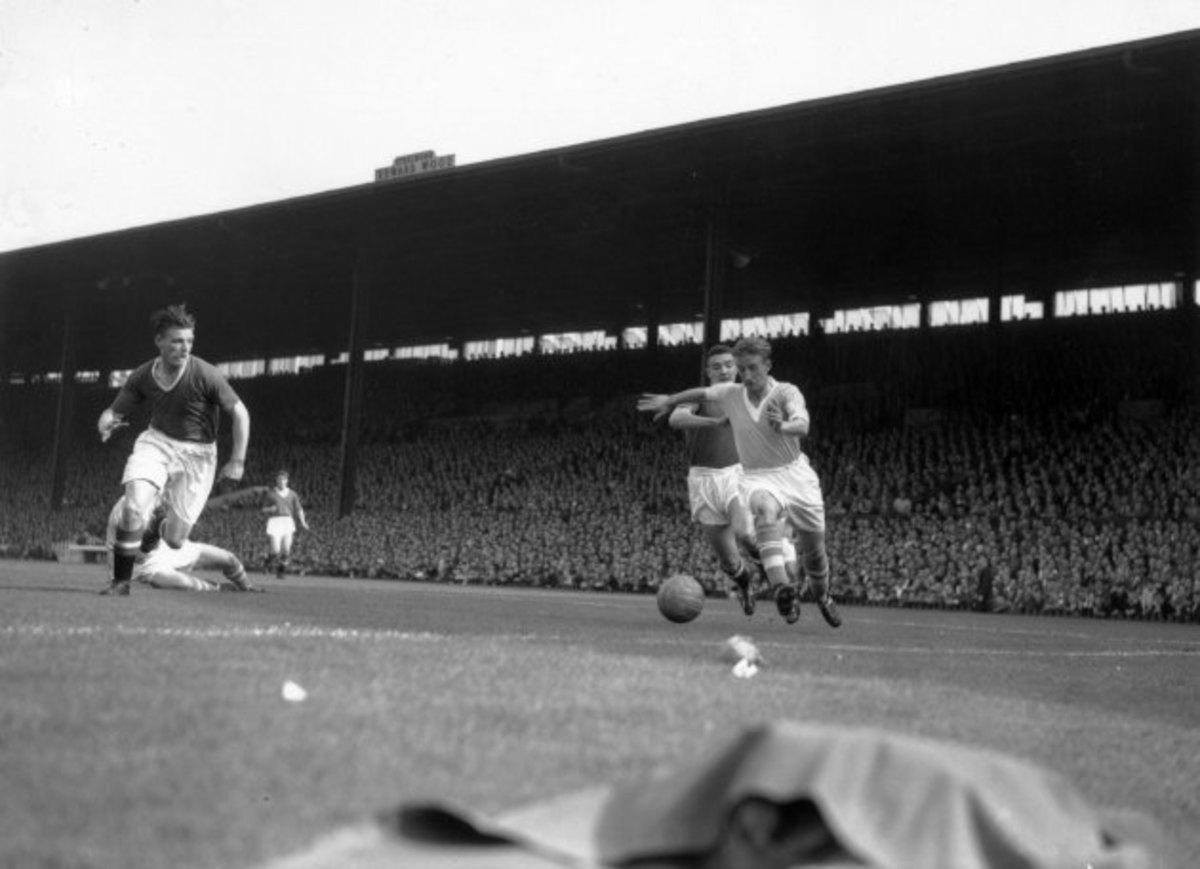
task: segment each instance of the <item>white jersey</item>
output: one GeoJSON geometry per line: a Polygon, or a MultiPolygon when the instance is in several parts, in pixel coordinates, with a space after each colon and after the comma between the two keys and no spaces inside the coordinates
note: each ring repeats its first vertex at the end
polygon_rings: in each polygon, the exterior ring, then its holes
{"type": "Polygon", "coordinates": [[[740,461],[746,471],[784,467],[800,460],[807,461],[801,448],[799,436],[780,433],[772,428],[765,411],[771,405],[779,407],[785,420],[808,419],[806,403],[798,388],[790,383],[776,381],[772,378],[768,380],[768,389],[762,401],[755,407],[751,402],[742,383],[717,384],[708,388],[707,397],[711,400],[717,402],[729,421],[740,461]]]}
{"type": "MultiPolygon", "coordinates": [[[[200,550],[196,543],[189,539],[184,541],[180,548],[175,549],[160,540],[150,553],[138,552],[133,571],[133,579],[144,579],[160,571],[183,571],[193,568],[199,559],[200,550]]],[[[116,538],[116,531],[124,503],[124,496],[116,502],[110,513],[106,529],[106,544],[111,550],[116,538]]]]}
{"type": "Polygon", "coordinates": [[[152,576],[160,572],[185,571],[195,568],[201,555],[199,546],[191,540],[185,540],[177,550],[161,542],[149,553],[139,558],[134,567],[133,578],[138,579],[152,576]]]}

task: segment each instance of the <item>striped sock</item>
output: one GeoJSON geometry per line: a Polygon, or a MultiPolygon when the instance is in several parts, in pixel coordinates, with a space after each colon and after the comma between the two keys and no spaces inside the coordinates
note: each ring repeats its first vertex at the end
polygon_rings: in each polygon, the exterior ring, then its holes
{"type": "Polygon", "coordinates": [[[783,531],[780,523],[756,525],[758,546],[763,566],[772,587],[788,584],[788,576],[786,572],[783,539],[783,531]]]}

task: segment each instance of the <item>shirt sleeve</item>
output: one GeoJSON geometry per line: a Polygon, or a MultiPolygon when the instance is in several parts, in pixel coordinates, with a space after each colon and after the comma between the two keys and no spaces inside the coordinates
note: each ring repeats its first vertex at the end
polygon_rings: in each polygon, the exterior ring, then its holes
{"type": "Polygon", "coordinates": [[[111,406],[112,411],[116,414],[123,417],[132,412],[145,398],[144,394],[140,388],[140,370],[132,374],[121,387],[111,406]]]}
{"type": "Polygon", "coordinates": [[[724,405],[728,396],[732,394],[739,388],[739,384],[733,383],[718,383],[710,386],[706,388],[706,399],[724,405]]]}
{"type": "Polygon", "coordinates": [[[214,396],[221,407],[228,410],[240,402],[240,398],[227,379],[215,366],[211,366],[205,371],[209,392],[214,396]]]}
{"type": "Polygon", "coordinates": [[[779,405],[783,409],[785,417],[788,421],[800,419],[808,422],[809,416],[805,400],[799,389],[792,383],[781,384],[778,399],[779,405]]]}

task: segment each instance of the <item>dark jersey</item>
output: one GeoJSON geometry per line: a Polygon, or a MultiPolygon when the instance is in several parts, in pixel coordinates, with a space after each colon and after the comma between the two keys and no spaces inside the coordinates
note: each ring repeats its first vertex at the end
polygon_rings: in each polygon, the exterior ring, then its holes
{"type": "MultiPolygon", "coordinates": [[[[699,467],[719,469],[738,464],[739,460],[731,428],[727,425],[716,427],[684,430],[686,455],[689,467],[699,467]]],[[[696,416],[709,417],[720,417],[725,415],[718,403],[706,401],[692,407],[696,416]]]]}
{"type": "Polygon", "coordinates": [[[125,382],[112,406],[114,413],[124,417],[136,408],[148,402],[150,407],[150,426],[169,437],[178,440],[201,443],[216,442],[220,407],[231,408],[241,400],[226,379],[214,366],[195,356],[190,356],[176,383],[164,391],[153,375],[156,359],[137,367],[125,382]]]}
{"type": "Polygon", "coordinates": [[[299,521],[302,511],[299,499],[296,493],[289,489],[282,494],[277,488],[270,488],[267,494],[270,511],[269,515],[279,517],[289,517],[299,521]]]}

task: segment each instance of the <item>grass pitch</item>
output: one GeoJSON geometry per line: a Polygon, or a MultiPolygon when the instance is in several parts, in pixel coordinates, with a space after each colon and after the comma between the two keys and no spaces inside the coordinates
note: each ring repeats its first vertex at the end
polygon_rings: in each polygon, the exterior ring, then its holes
{"type": "Polygon", "coordinates": [[[750,723],[779,718],[876,726],[990,747],[1025,757],[1066,774],[1097,806],[1141,809],[1153,815],[1200,863],[1200,627],[1183,625],[843,607],[845,627],[831,631],[809,605],[797,626],[786,626],[766,602],[750,620],[731,601],[710,599],[697,621],[676,626],[660,618],[652,597],[317,578],[264,579],[267,595],[187,594],[136,587],[131,598],[98,598],[105,574],[97,567],[0,561],[0,866],[246,866],[295,851],[333,827],[411,799],[444,797],[489,813],[692,757],[706,743],[750,723]],[[720,647],[735,632],[752,637],[768,663],[753,679],[735,679],[720,647]],[[308,691],[304,702],[287,702],[280,691],[289,679],[308,691]]]}

